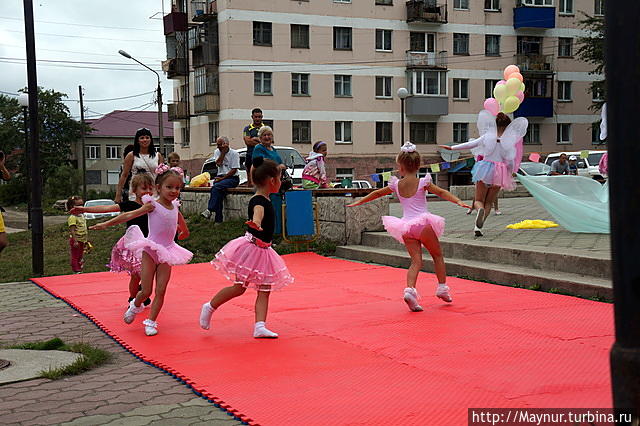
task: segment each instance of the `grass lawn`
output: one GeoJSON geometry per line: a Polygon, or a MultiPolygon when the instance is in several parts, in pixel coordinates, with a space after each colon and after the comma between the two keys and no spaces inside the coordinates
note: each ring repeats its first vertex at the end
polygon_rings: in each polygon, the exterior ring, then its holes
{"type": "MultiPolygon", "coordinates": [[[[191,235],[188,239],[180,242],[181,245],[194,253],[193,263],[209,262],[219,249],[230,240],[244,234],[245,228],[243,221],[229,221],[217,226],[198,215],[186,218],[191,235]]],[[[26,232],[8,234],[9,245],[0,255],[0,282],[25,281],[32,277],[31,268],[31,232],[26,232]]],[[[44,227],[45,276],[71,274],[67,225],[63,224],[44,227]]],[[[94,247],[92,252],[85,256],[84,272],[100,272],[108,270],[105,265],[109,262],[112,247],[124,233],[124,224],[104,231],[89,231],[89,239],[94,247]]],[[[309,250],[326,255],[335,253],[336,244],[325,240],[319,240],[309,246],[309,250]]],[[[282,255],[306,249],[304,245],[299,249],[290,244],[276,240],[276,251],[282,255]]],[[[89,226],[102,220],[88,221],[89,226]]]]}

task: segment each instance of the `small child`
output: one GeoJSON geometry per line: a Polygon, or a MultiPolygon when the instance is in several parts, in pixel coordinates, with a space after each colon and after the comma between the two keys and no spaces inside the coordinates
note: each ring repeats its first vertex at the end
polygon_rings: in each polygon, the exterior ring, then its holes
{"type": "Polygon", "coordinates": [[[304,168],[302,173],[303,187],[305,189],[329,188],[330,186],[326,172],[324,159],[327,157],[327,144],[322,141],[318,141],[313,146],[313,150],[306,159],[307,163],[304,168]]]}
{"type": "Polygon", "coordinates": [[[179,167],[180,165],[181,160],[179,154],[175,152],[171,152],[168,156],[167,158],[168,158],[169,167],[173,168],[174,167],[179,167]]]}
{"type": "Polygon", "coordinates": [[[256,194],[250,199],[248,209],[248,229],[244,236],[234,239],[225,245],[210,263],[234,284],[224,288],[209,301],[202,305],[199,322],[202,329],[208,330],[213,312],[226,302],[245,293],[246,289],[252,286],[256,291],[254,338],[277,338],[278,334],[266,328],[265,323],[267,315],[270,292],[292,283],[294,279],[290,274],[283,260],[271,247],[275,224],[275,211],[269,197],[271,193],[277,193],[280,188],[281,170],[274,161],[258,157],[253,159],[252,172],[252,181],[256,188],[256,194]]]}
{"type": "Polygon", "coordinates": [[[67,220],[70,236],[69,240],[70,248],[71,269],[75,273],[81,273],[84,265],[84,260],[85,246],[88,246],[88,234],[86,222],[83,213],[71,213],[72,208],[84,205],[84,200],[79,196],[75,195],[68,198],[65,207],[71,214],[67,220]]]}
{"type": "Polygon", "coordinates": [[[446,273],[444,259],[438,239],[444,231],[445,222],[444,218],[430,213],[427,208],[426,193],[428,191],[444,199],[466,208],[471,208],[449,192],[433,184],[429,174],[420,179],[416,176],[422,162],[414,144],[406,141],[396,159],[399,172],[403,177],[399,180],[395,176],[391,178],[387,187],[372,192],[362,199],[347,206],[350,207],[357,206],[381,197],[395,193],[403,208],[403,217],[382,216],[384,227],[395,239],[404,244],[411,259],[411,264],[407,272],[407,286],[404,290],[404,300],[413,312],[424,311],[418,302],[419,295],[416,289],[417,276],[422,267],[422,245],[428,250],[433,259],[435,272],[438,279],[438,284],[436,292],[437,297],[448,303],[453,302],[446,281],[446,273]]]}

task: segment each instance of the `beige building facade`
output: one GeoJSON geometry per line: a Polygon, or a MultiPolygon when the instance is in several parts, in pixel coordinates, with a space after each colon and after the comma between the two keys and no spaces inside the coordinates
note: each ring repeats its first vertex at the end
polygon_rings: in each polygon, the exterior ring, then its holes
{"type": "Polygon", "coordinates": [[[589,74],[591,66],[576,59],[577,39],[585,33],[577,26],[581,10],[591,15],[604,13],[603,0],[432,0],[415,1],[383,0],[271,0],[267,2],[244,0],[193,1],[175,0],[173,11],[165,17],[168,59],[163,65],[174,82],[174,102],[169,107],[169,116],[174,124],[176,151],[191,162],[192,173],[211,155],[217,134],[229,136],[233,148],[243,148],[242,128],[250,122],[250,110],[256,106],[263,110],[265,120],[273,126],[276,145],[294,146],[305,156],[314,141],[325,140],[329,145],[328,170],[331,176],[365,179],[371,174],[392,168],[401,143],[401,124],[404,120],[404,139],[416,143],[429,162],[439,160],[436,145],[465,141],[478,135],[475,123],[477,114],[507,65],[519,64],[526,82],[526,99],[515,115],[526,116],[531,124],[525,143],[527,152],[550,152],[601,149],[596,128],[600,117],[589,109],[593,97],[588,91],[591,82],[604,77],[589,74]],[[409,96],[405,101],[405,117],[401,116],[401,101],[396,94],[400,87],[408,88],[409,96]]]}

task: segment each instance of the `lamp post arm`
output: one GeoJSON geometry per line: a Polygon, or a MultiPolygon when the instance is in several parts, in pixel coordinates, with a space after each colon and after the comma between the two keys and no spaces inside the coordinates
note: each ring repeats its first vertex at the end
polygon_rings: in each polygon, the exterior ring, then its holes
{"type": "Polygon", "coordinates": [[[157,71],[154,70],[145,64],[137,60],[135,57],[131,56],[131,59],[156,74],[158,81],[158,86],[160,86],[160,77],[157,71]]]}

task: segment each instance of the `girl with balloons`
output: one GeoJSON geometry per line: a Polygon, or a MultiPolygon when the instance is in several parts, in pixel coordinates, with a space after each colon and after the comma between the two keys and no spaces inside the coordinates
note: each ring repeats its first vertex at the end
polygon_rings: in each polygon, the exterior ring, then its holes
{"type": "Polygon", "coordinates": [[[517,66],[509,65],[504,71],[505,80],[498,82],[493,91],[495,98],[490,98],[484,101],[484,110],[479,113],[477,125],[480,137],[465,143],[452,146],[441,145],[442,149],[464,150],[469,149],[478,160],[472,170],[472,179],[476,186],[473,206],[477,211],[474,229],[476,238],[483,236],[482,229],[500,189],[511,190],[515,189],[515,182],[512,176],[519,166],[522,156],[522,139],[526,133],[528,126],[527,118],[520,117],[512,121],[506,114],[514,112],[520,105],[524,97],[524,89],[523,78],[517,66]]]}

